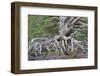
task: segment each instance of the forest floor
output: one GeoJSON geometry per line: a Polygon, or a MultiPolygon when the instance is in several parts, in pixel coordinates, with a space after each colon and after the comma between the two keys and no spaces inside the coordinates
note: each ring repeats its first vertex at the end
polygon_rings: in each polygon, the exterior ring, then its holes
{"type": "Polygon", "coordinates": [[[63,59],[75,59],[84,58],[88,58],[88,52],[87,50],[84,54],[81,50],[81,52],[79,51],[75,51],[73,52],[69,52],[65,55],[66,54],[59,54],[61,55],[54,53],[56,52],[52,52],[48,54],[44,54],[37,56],[30,56],[29,55],[28,60],[50,60],[63,59]]]}

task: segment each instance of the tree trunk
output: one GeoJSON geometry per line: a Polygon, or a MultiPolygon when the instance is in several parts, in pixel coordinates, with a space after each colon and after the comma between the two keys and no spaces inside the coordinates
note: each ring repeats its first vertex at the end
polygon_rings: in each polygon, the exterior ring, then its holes
{"type": "MultiPolygon", "coordinates": [[[[48,50],[46,51],[50,50],[51,47],[57,51],[62,52],[60,53],[64,53],[70,50],[69,49],[71,46],[71,51],[74,51],[74,46],[76,45],[80,47],[85,52],[84,48],[83,47],[79,42],[78,44],[78,40],[75,40],[72,36],[77,33],[78,30],[74,31],[73,30],[74,26],[75,28],[75,22],[79,21],[80,17],[70,17],[60,16],[59,19],[59,26],[58,24],[59,28],[59,31],[58,29],[59,33],[59,34],[54,36],[54,37],[50,39],[46,38],[33,38],[30,43],[29,46],[29,50],[28,48],[29,52],[33,51],[39,51],[40,53],[40,55],[43,49],[44,48],[48,50]],[[36,44],[37,43],[39,44],[36,44]],[[34,47],[34,50],[33,49],[34,47]]],[[[81,24],[80,25],[82,26],[82,22],[80,22],[81,24]]]]}

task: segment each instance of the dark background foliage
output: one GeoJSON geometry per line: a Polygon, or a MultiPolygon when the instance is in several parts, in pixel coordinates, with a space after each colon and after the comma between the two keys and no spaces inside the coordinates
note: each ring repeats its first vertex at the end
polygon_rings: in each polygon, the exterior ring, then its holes
{"type": "MultiPolygon", "coordinates": [[[[39,16],[35,15],[36,16],[32,15],[29,15],[28,18],[28,25],[29,23],[28,28],[28,41],[29,41],[33,38],[46,38],[44,37],[49,38],[55,37],[53,36],[57,34],[58,34],[58,30],[59,26],[58,28],[59,23],[59,19],[58,18],[60,17],[56,16],[41,16],[37,15],[39,16]]],[[[78,33],[73,36],[78,40],[83,41],[87,41],[88,28],[87,30],[87,28],[89,27],[85,26],[87,27],[83,27],[80,31],[76,32],[78,33]]],[[[80,20],[85,24],[83,25],[87,25],[88,24],[87,20],[88,21],[87,17],[82,17],[80,20]]]]}

